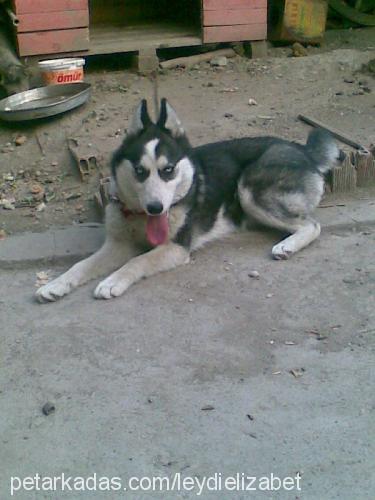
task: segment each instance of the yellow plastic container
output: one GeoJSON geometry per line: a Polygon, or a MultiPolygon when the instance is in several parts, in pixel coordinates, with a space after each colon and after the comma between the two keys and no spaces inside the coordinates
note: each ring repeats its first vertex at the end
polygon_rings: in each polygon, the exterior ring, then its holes
{"type": "Polygon", "coordinates": [[[326,23],[328,4],[326,0],[276,0],[271,5],[271,10],[269,31],[273,40],[297,41],[314,43],[321,41],[324,35],[326,23]]]}

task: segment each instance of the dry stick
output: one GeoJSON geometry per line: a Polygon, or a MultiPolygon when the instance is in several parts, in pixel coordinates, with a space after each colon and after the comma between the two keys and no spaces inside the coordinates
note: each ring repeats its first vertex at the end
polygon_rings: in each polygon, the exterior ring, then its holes
{"type": "Polygon", "coordinates": [[[318,127],[327,131],[331,133],[331,134],[342,142],[347,144],[355,148],[355,149],[367,152],[367,149],[362,145],[344,134],[340,131],[336,129],[329,127],[325,124],[319,121],[306,116],[299,113],[298,118],[306,123],[315,127],[318,127]]]}
{"type": "Polygon", "coordinates": [[[224,56],[229,58],[237,56],[234,50],[230,48],[226,49],[222,49],[215,51],[213,51],[187,57],[183,57],[165,61],[160,63],[160,67],[163,69],[169,69],[181,66],[187,67],[192,66],[201,62],[210,61],[213,57],[224,56]]]}

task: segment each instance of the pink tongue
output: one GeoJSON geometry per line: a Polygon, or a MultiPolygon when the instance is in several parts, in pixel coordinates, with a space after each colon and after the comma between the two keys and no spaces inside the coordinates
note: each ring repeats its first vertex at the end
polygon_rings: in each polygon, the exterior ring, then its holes
{"type": "Polygon", "coordinates": [[[168,221],[168,217],[166,213],[161,215],[153,216],[147,216],[147,221],[146,232],[148,241],[154,246],[160,245],[166,242],[168,235],[169,228],[168,221]]]}

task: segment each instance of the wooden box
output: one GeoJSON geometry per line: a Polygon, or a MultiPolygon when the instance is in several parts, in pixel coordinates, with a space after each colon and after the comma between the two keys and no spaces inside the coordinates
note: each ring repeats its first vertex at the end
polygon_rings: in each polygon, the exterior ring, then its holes
{"type": "Polygon", "coordinates": [[[232,41],[257,40],[264,40],[267,36],[267,0],[203,0],[203,42],[206,43],[232,41]]]}
{"type": "Polygon", "coordinates": [[[88,0],[13,0],[13,9],[19,21],[16,27],[19,56],[47,54],[81,51],[89,49],[89,19],[88,0]]]}

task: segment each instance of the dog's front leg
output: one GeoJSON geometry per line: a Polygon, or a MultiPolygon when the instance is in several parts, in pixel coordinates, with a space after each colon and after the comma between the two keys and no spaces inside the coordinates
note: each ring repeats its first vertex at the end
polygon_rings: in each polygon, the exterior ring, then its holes
{"type": "Polygon", "coordinates": [[[148,252],[132,259],[120,269],[112,274],[98,285],[94,293],[96,298],[108,299],[122,294],[133,284],[142,279],[158,273],[172,269],[178,266],[189,262],[189,252],[183,246],[173,243],[159,246],[148,252]]]}
{"type": "Polygon", "coordinates": [[[54,280],[39,288],[36,292],[36,298],[41,302],[54,301],[69,293],[75,288],[85,283],[90,280],[103,276],[118,268],[138,253],[134,247],[125,240],[115,240],[108,237],[102,247],[95,253],[89,257],[77,263],[66,272],[54,280]]]}

